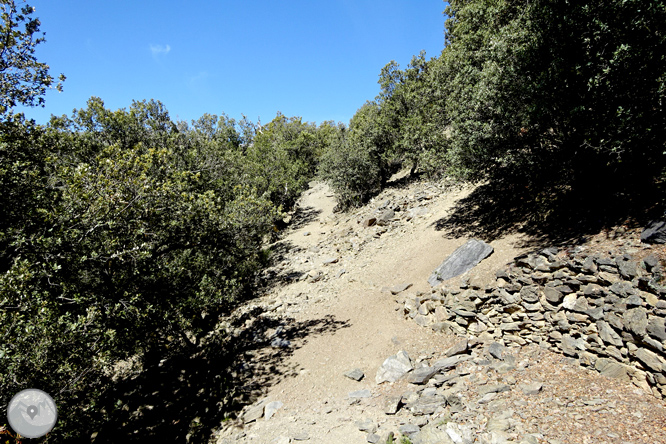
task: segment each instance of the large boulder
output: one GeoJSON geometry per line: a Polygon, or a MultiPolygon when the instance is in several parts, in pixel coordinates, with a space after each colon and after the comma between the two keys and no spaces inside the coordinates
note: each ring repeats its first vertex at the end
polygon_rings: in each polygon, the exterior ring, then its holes
{"type": "Polygon", "coordinates": [[[651,221],[643,231],[641,235],[641,241],[645,243],[660,244],[666,243],[666,221],[662,220],[658,221],[651,221]]]}
{"type": "Polygon", "coordinates": [[[436,286],[442,282],[469,271],[494,251],[493,247],[483,241],[471,238],[468,242],[457,249],[447,258],[442,263],[438,268],[434,270],[428,281],[431,286],[436,286]]]}

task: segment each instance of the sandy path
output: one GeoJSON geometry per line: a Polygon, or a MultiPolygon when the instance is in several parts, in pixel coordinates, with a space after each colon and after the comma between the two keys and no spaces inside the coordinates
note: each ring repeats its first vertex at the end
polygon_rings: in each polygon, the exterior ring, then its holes
{"type": "MultiPolygon", "coordinates": [[[[293,353],[283,365],[295,376],[283,378],[267,389],[267,399],[285,403],[270,420],[261,419],[240,429],[229,431],[219,442],[284,443],[306,438],[311,442],[365,443],[366,434],[359,431],[354,422],[364,418],[372,418],[380,424],[380,432],[397,431],[398,419],[386,416],[382,411],[386,396],[402,393],[405,388],[401,383],[377,385],[374,377],[383,360],[401,350],[407,351],[412,359],[439,354],[453,343],[454,337],[435,333],[404,319],[396,310],[395,297],[381,288],[403,283],[413,283],[407,292],[431,292],[427,280],[433,269],[467,239],[452,239],[434,228],[434,222],[447,214],[458,199],[466,195],[470,190],[459,190],[436,196],[428,204],[428,214],[410,221],[399,220],[392,223],[389,231],[365,243],[361,251],[355,252],[341,248],[345,241],[356,236],[366,236],[372,228],[363,228],[351,214],[333,214],[334,197],[326,185],[315,183],[299,202],[302,210],[319,212],[316,219],[290,232],[285,240],[302,253],[293,262],[298,263],[309,249],[315,248],[315,256],[334,255],[339,259],[337,263],[329,265],[329,280],[315,283],[299,281],[275,291],[278,296],[295,295],[302,301],[291,316],[298,322],[329,320],[345,323],[343,327],[309,335],[295,343],[293,353]],[[349,401],[348,392],[369,388],[373,396],[354,404],[349,401]],[[364,370],[365,378],[358,383],[342,375],[353,368],[364,370]],[[332,277],[333,273],[343,268],[347,271],[338,278],[332,277]]],[[[511,236],[491,242],[496,252],[473,271],[488,281],[497,269],[514,258],[521,251],[516,246],[521,239],[511,236]]],[[[381,200],[381,196],[357,213],[371,213],[381,200]]]]}

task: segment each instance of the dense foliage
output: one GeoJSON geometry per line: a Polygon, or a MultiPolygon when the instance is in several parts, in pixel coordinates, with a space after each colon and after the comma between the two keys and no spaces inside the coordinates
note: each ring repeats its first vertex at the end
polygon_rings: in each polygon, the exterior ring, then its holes
{"type": "MultiPolygon", "coordinates": [[[[666,3],[635,0],[579,2],[545,0],[531,1],[499,0],[453,1],[447,6],[446,46],[439,57],[426,61],[422,53],[403,71],[392,61],[380,73],[381,92],[373,103],[375,110],[365,126],[373,129],[374,138],[345,149],[366,151],[401,162],[430,175],[445,173],[469,180],[502,180],[521,181],[532,190],[554,189],[613,194],[650,190],[666,167],[666,113],[664,107],[666,75],[666,3]]],[[[342,176],[333,185],[340,191],[357,186],[356,176],[351,173],[347,184],[342,176]]],[[[377,188],[376,181],[367,181],[356,195],[372,194],[377,188]]],[[[358,117],[368,121],[367,105],[358,111],[358,117]]],[[[332,168],[324,168],[327,176],[336,176],[332,168]]],[[[360,201],[341,197],[344,204],[360,201]]]]}
{"type": "Polygon", "coordinates": [[[7,395],[31,385],[53,393],[64,412],[61,430],[77,431],[68,418],[87,417],[91,425],[103,419],[91,409],[108,387],[102,383],[113,364],[136,355],[146,360],[163,356],[165,349],[186,346],[210,329],[219,315],[250,288],[262,261],[262,245],[284,210],[291,205],[313,175],[316,158],[326,141],[315,126],[281,116],[257,132],[245,121],[245,134],[231,118],[207,115],[189,125],[173,123],[159,101],[134,102],[129,110],[108,111],[100,99],[92,98],[85,109],[75,111],[72,116],[54,117],[47,127],[39,127],[16,116],[3,123],[0,148],[2,274],[0,278],[0,365],[0,391],[7,395]]]}
{"type": "Polygon", "coordinates": [[[48,88],[54,87],[60,91],[65,77],[61,73],[58,83],[54,85],[54,79],[49,73],[49,67],[44,63],[38,62],[34,54],[36,46],[45,41],[44,34],[39,34],[40,23],[38,19],[32,16],[33,8],[28,5],[19,8],[13,0],[0,0],[0,10],[2,21],[0,28],[0,115],[6,114],[12,108],[18,104],[29,106],[44,105],[44,100],[42,96],[48,88]]]}
{"type": "Polygon", "coordinates": [[[220,315],[251,290],[264,259],[263,245],[313,176],[319,158],[337,129],[329,123],[318,126],[280,115],[266,126],[208,114],[190,123],[172,121],[163,105],[155,100],[135,102],[128,109],[108,110],[100,98],[90,98],[86,107],[68,116],[55,117],[44,127],[13,113],[14,105],[42,105],[42,93],[53,84],[46,65],[35,61],[32,50],[43,40],[31,38],[40,23],[29,15],[33,10],[26,5],[18,16],[13,2],[3,0],[5,29],[10,30],[25,21],[27,30],[7,35],[2,46],[2,116],[0,123],[0,361],[0,404],[4,408],[13,394],[27,387],[38,387],[53,395],[61,413],[54,438],[86,436],[113,413],[113,366],[130,358],[149,364],[179,349],[190,348],[213,327],[220,315]]]}

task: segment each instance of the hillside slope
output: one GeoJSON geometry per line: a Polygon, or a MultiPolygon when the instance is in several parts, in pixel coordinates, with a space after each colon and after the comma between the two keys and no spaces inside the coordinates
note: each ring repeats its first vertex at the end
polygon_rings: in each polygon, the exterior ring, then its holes
{"type": "MultiPolygon", "coordinates": [[[[666,405],[629,384],[624,384],[577,366],[572,360],[532,346],[515,351],[516,361],[524,365],[517,371],[497,374],[480,365],[465,367],[459,389],[491,382],[514,384],[541,381],[543,388],[538,399],[528,398],[518,389],[506,399],[481,403],[472,411],[440,410],[430,414],[413,415],[404,409],[396,415],[385,414],[387,401],[414,393],[424,396],[420,388],[402,381],[377,385],[374,377],[385,359],[401,351],[407,352],[414,364],[441,358],[460,338],[421,327],[398,311],[397,299],[431,290],[426,278],[442,261],[468,239],[453,237],[444,230],[437,230],[437,221],[451,214],[457,202],[469,194],[470,188],[451,188],[422,182],[388,189],[364,207],[352,213],[333,213],[334,197],[326,185],[315,182],[299,201],[299,210],[286,237],[273,247],[282,254],[281,261],[265,274],[274,283],[253,305],[261,307],[261,317],[280,327],[256,332],[272,345],[248,358],[248,365],[263,366],[265,378],[261,383],[263,396],[245,410],[240,420],[223,425],[217,437],[217,443],[285,443],[298,441],[359,443],[384,442],[390,432],[407,434],[406,424],[423,427],[453,420],[456,429],[446,437],[419,437],[420,442],[464,442],[465,437],[474,439],[479,428],[494,421],[506,425],[494,431],[496,442],[590,442],[666,442],[664,430],[654,430],[666,416],[666,405]],[[573,402],[578,395],[585,399],[597,393],[604,400],[578,405],[573,402]],[[352,369],[360,369],[366,376],[358,382],[344,375],[352,369]],[[366,227],[365,220],[386,217],[385,224],[366,227]],[[411,286],[394,296],[389,290],[404,283],[411,286]],[[519,410],[541,412],[542,417],[528,417],[519,410]],[[645,428],[634,427],[637,417],[645,428]],[[601,403],[605,409],[589,409],[601,403]],[[362,398],[349,397],[353,391],[362,398]],[[267,411],[276,412],[266,420],[267,411]]],[[[495,252],[468,274],[479,283],[490,283],[497,271],[529,248],[531,238],[513,232],[490,242],[495,252]]],[[[246,328],[255,328],[249,320],[246,328]]]]}

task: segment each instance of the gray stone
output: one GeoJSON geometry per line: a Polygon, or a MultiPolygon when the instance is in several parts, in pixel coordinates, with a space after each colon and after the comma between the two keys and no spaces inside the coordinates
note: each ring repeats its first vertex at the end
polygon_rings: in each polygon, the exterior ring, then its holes
{"type": "Polygon", "coordinates": [[[291,345],[290,341],[277,337],[275,337],[271,342],[271,347],[276,348],[289,348],[291,345]]]}
{"type": "Polygon", "coordinates": [[[586,273],[593,274],[597,272],[598,270],[593,258],[589,256],[588,256],[585,260],[582,267],[582,271],[586,273]]]}
{"type": "Polygon", "coordinates": [[[604,316],[603,306],[600,306],[599,307],[591,308],[585,311],[585,313],[596,321],[602,319],[604,316]]]}
{"type": "Polygon", "coordinates": [[[641,234],[641,241],[645,243],[654,244],[662,244],[666,243],[666,221],[651,221],[645,228],[641,234]]]}
{"type": "Polygon", "coordinates": [[[627,310],[623,317],[625,328],[629,331],[633,333],[638,336],[643,336],[646,334],[648,323],[647,317],[647,313],[645,309],[641,307],[627,310]]]}
{"type": "Polygon", "coordinates": [[[412,444],[454,444],[454,443],[449,436],[445,431],[438,428],[434,425],[428,425],[430,426],[423,427],[419,433],[412,435],[410,440],[412,444]]]}
{"type": "Polygon", "coordinates": [[[609,344],[620,347],[624,344],[621,338],[610,326],[605,320],[600,320],[596,322],[599,335],[603,341],[609,344]]]}
{"type": "Polygon", "coordinates": [[[408,374],[406,377],[406,381],[413,384],[420,385],[426,384],[432,376],[440,370],[434,367],[422,367],[416,369],[408,374]]]}
{"type": "Polygon", "coordinates": [[[603,291],[601,286],[593,283],[586,285],[583,289],[583,294],[586,296],[591,296],[595,297],[601,295],[603,291]]]}
{"type": "Polygon", "coordinates": [[[618,269],[620,274],[624,279],[631,280],[637,277],[639,273],[638,272],[637,264],[632,261],[618,261],[618,269]]]}
{"type": "Polygon", "coordinates": [[[577,355],[576,350],[576,344],[574,339],[568,334],[564,334],[562,340],[560,344],[560,348],[565,355],[574,357],[577,355]]]}
{"type": "Polygon", "coordinates": [[[405,424],[401,426],[400,426],[398,430],[402,434],[406,436],[409,436],[419,432],[420,428],[417,426],[413,424],[405,424]]]}
{"type": "Polygon", "coordinates": [[[370,433],[372,434],[368,434],[366,438],[366,441],[372,444],[378,443],[380,441],[381,437],[378,435],[374,433],[370,433]]]}
{"type": "Polygon", "coordinates": [[[492,246],[482,241],[474,239],[470,239],[467,243],[457,249],[446,259],[442,263],[432,274],[428,280],[431,286],[435,286],[444,281],[464,273],[475,267],[479,262],[489,256],[494,250],[492,246]]]}
{"type": "Polygon", "coordinates": [[[521,327],[521,323],[519,322],[509,322],[505,323],[502,323],[499,328],[503,331],[520,331],[521,327]]]}
{"type": "Polygon", "coordinates": [[[377,427],[375,423],[370,419],[365,419],[367,420],[358,421],[357,420],[356,425],[360,432],[361,431],[372,433],[376,432],[377,431],[377,427]]]}
{"type": "Polygon", "coordinates": [[[544,293],[547,301],[551,303],[556,305],[560,303],[562,301],[563,297],[563,293],[553,287],[544,287],[544,293]]]}
{"type": "Polygon", "coordinates": [[[649,316],[648,318],[647,333],[651,336],[661,341],[666,341],[666,329],[665,320],[662,318],[653,316],[649,316]]]}
{"type": "Polygon", "coordinates": [[[359,381],[365,376],[363,371],[361,369],[355,368],[345,373],[344,376],[354,380],[359,381]]]}
{"type": "Polygon", "coordinates": [[[446,396],[446,400],[450,407],[451,412],[460,412],[464,411],[464,405],[460,397],[455,393],[448,393],[446,396]]]}
{"type": "Polygon", "coordinates": [[[519,302],[520,298],[518,294],[512,294],[507,291],[508,290],[503,289],[499,289],[498,293],[501,300],[505,305],[515,304],[519,302]]]}
{"type": "Polygon", "coordinates": [[[490,384],[483,386],[479,387],[478,392],[481,397],[488,393],[500,393],[510,391],[511,387],[509,385],[500,383],[501,384],[490,384]]]}
{"type": "Polygon", "coordinates": [[[392,287],[388,290],[394,295],[406,290],[412,286],[412,283],[402,283],[404,284],[399,284],[392,287]]]}
{"type": "Polygon", "coordinates": [[[608,323],[609,324],[616,329],[621,331],[624,330],[624,325],[622,319],[620,317],[613,313],[606,313],[604,317],[604,318],[608,323]]]}
{"type": "Polygon", "coordinates": [[[492,431],[497,431],[504,432],[509,430],[511,426],[511,423],[508,418],[494,417],[489,420],[486,425],[487,430],[492,431]]]}
{"type": "Polygon", "coordinates": [[[445,356],[449,357],[467,352],[468,348],[468,343],[467,339],[462,339],[464,340],[459,341],[451,347],[445,352],[445,356]]]}
{"type": "Polygon", "coordinates": [[[386,399],[384,407],[384,413],[388,415],[392,415],[396,414],[399,410],[402,398],[401,396],[394,396],[386,399]]]}
{"type": "Polygon", "coordinates": [[[387,225],[394,217],[395,216],[395,212],[390,209],[386,209],[388,210],[383,211],[377,218],[376,224],[381,226],[383,225],[387,225]]]}
{"type": "Polygon", "coordinates": [[[572,310],[577,312],[584,313],[588,310],[590,309],[590,307],[588,302],[586,298],[582,296],[581,296],[577,298],[572,310]]]}
{"type": "Polygon", "coordinates": [[[520,384],[519,387],[525,395],[534,395],[540,392],[543,386],[543,384],[539,382],[534,382],[530,384],[520,384]]]}
{"type": "Polygon", "coordinates": [[[266,405],[264,411],[264,418],[267,420],[271,419],[274,414],[281,408],[284,406],[283,402],[279,401],[274,401],[267,404],[266,405]]]}
{"type": "Polygon", "coordinates": [[[443,371],[454,368],[460,363],[471,359],[471,355],[457,355],[442,359],[436,361],[432,366],[438,369],[438,370],[443,371]]]}
{"type": "Polygon", "coordinates": [[[443,396],[438,395],[434,396],[422,396],[415,402],[410,406],[410,410],[412,414],[417,416],[424,415],[430,415],[434,413],[437,409],[446,405],[448,399],[443,396]]]}
{"type": "Polygon", "coordinates": [[[659,265],[659,259],[654,254],[648,255],[650,256],[645,257],[643,261],[645,265],[647,270],[650,271],[659,265]]]}
{"type": "Polygon", "coordinates": [[[530,286],[524,286],[520,291],[520,295],[523,300],[528,303],[534,303],[539,301],[539,287],[534,285],[530,286]]]}
{"type": "Polygon", "coordinates": [[[338,262],[339,258],[335,257],[326,257],[322,259],[322,264],[325,265],[333,264],[338,262]]]}
{"type": "Polygon", "coordinates": [[[379,384],[385,382],[395,382],[408,372],[413,369],[409,356],[403,350],[397,354],[386,359],[378,371],[376,377],[376,383],[379,384]]]}
{"type": "Polygon", "coordinates": [[[419,325],[423,327],[427,327],[428,326],[432,323],[433,319],[433,318],[419,314],[414,317],[414,321],[419,325]]]}
{"type": "Polygon", "coordinates": [[[639,307],[643,305],[643,299],[639,296],[635,294],[631,295],[625,299],[624,303],[625,303],[627,307],[634,307],[638,306],[639,307]]]}
{"type": "Polygon", "coordinates": [[[595,367],[602,375],[622,380],[622,381],[629,382],[630,378],[628,373],[630,368],[627,366],[616,362],[610,359],[606,358],[598,358],[595,364],[595,367]]]}
{"type": "Polygon", "coordinates": [[[642,339],[643,342],[650,347],[660,352],[663,352],[663,347],[662,342],[653,339],[649,336],[645,335],[642,339]]]}
{"type": "Polygon", "coordinates": [[[360,390],[349,392],[347,396],[351,399],[356,399],[367,398],[371,397],[371,393],[369,389],[362,389],[364,390],[360,390]]]}
{"type": "Polygon", "coordinates": [[[503,359],[504,346],[496,342],[492,342],[494,343],[491,343],[488,349],[488,353],[493,357],[500,360],[503,359]]]}
{"type": "Polygon", "coordinates": [[[554,287],[556,288],[556,289],[564,294],[569,294],[574,292],[574,290],[570,287],[567,285],[559,285],[554,287]]]}
{"type": "Polygon", "coordinates": [[[643,348],[639,348],[635,353],[636,358],[638,359],[649,368],[657,372],[661,372],[663,370],[663,366],[657,355],[653,352],[643,348]]]}
{"type": "Polygon", "coordinates": [[[605,350],[608,355],[612,357],[616,360],[621,362],[623,359],[623,357],[620,351],[614,346],[610,345],[608,346],[607,346],[605,350]]]}
{"type": "Polygon", "coordinates": [[[370,227],[376,224],[377,220],[376,218],[372,217],[364,220],[362,225],[365,227],[370,227]]]}
{"type": "Polygon", "coordinates": [[[612,284],[609,288],[610,291],[623,298],[625,298],[635,293],[632,285],[628,282],[623,281],[619,281],[612,284]]]}
{"type": "Polygon", "coordinates": [[[264,415],[264,409],[267,402],[265,400],[254,406],[248,409],[243,416],[243,422],[248,423],[257,420],[264,415]]]}

